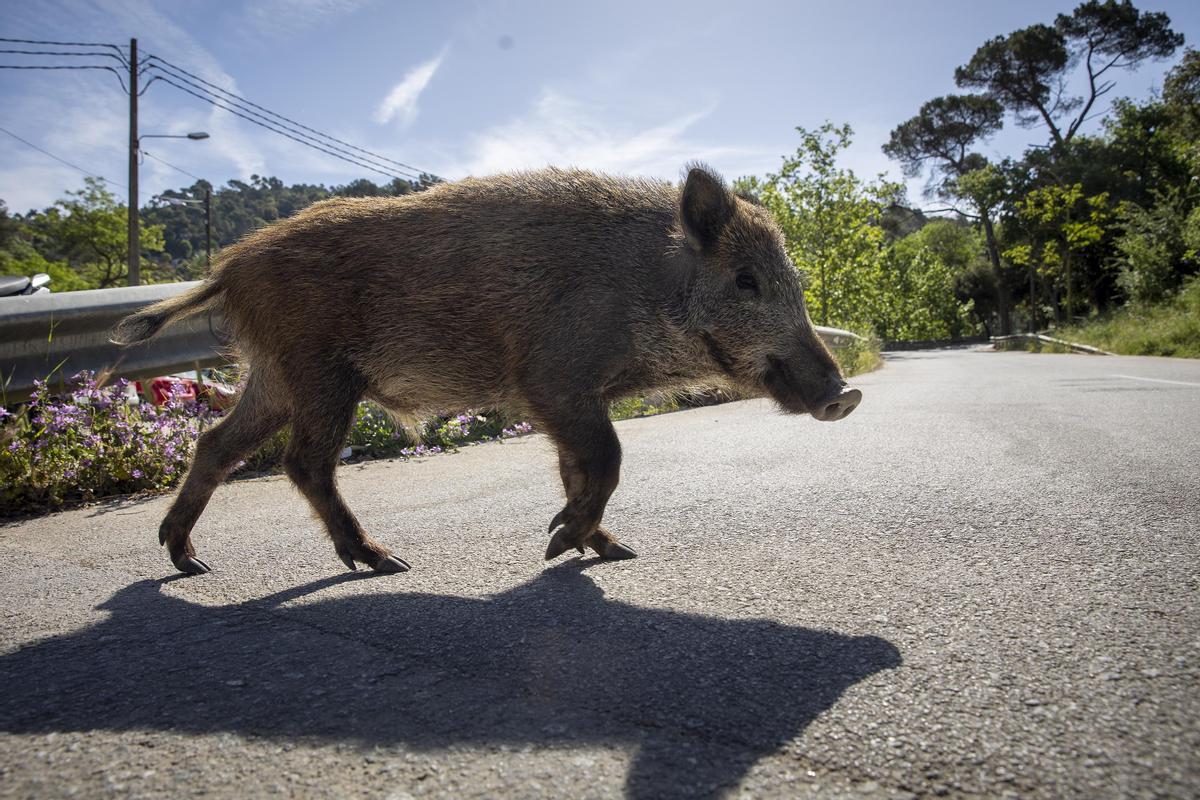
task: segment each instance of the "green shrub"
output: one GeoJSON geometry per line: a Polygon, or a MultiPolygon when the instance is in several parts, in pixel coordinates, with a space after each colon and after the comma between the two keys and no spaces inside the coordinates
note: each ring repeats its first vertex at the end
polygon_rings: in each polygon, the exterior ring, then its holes
{"type": "Polygon", "coordinates": [[[126,397],[127,381],[121,380],[109,386],[99,386],[93,374],[81,373],[71,380],[76,384],[68,396],[52,398],[44,382],[39,382],[31,401],[15,414],[0,406],[0,514],[57,508],[70,503],[148,490],[162,490],[174,484],[186,468],[200,430],[215,418],[207,406],[171,397],[162,407],[142,402],[131,404],[126,397]]]}
{"type": "Polygon", "coordinates": [[[1061,338],[1091,345],[1112,352],[1125,355],[1149,355],[1200,358],[1200,276],[1193,276],[1169,302],[1153,306],[1131,306],[1120,310],[1108,317],[1064,329],[1054,335],[1061,338]]]}
{"type": "Polygon", "coordinates": [[[675,399],[662,395],[657,395],[652,397],[632,397],[621,399],[610,404],[610,418],[615,421],[667,413],[678,410],[681,406],[675,399]]]}
{"type": "Polygon", "coordinates": [[[853,341],[849,346],[831,350],[846,377],[861,374],[875,370],[882,366],[883,362],[880,352],[881,344],[878,338],[872,336],[853,341]]]}

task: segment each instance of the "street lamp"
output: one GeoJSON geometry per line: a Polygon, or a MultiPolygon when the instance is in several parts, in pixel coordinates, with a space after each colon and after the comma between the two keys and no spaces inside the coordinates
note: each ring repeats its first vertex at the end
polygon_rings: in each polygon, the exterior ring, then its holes
{"type": "Polygon", "coordinates": [[[208,132],[199,131],[197,132],[190,132],[186,134],[174,135],[170,135],[148,134],[140,136],[138,141],[147,138],[184,138],[194,140],[201,140],[209,138],[208,132]]]}
{"type": "MultiPolygon", "coordinates": [[[[128,236],[128,285],[135,286],[140,284],[140,222],[138,192],[138,155],[142,138],[176,138],[194,140],[201,140],[209,138],[209,133],[201,131],[190,132],[186,134],[148,134],[139,136],[137,132],[136,99],[131,102],[129,169],[128,236]]],[[[132,52],[136,62],[136,51],[132,52]]]]}

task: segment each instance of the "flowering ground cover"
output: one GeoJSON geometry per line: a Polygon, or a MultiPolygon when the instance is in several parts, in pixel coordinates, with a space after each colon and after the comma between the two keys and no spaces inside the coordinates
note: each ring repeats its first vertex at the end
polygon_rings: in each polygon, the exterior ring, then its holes
{"type": "MultiPolygon", "coordinates": [[[[186,470],[199,435],[222,416],[204,403],[172,396],[162,405],[128,400],[126,379],[103,386],[92,373],[80,373],[72,378],[67,394],[53,396],[44,382],[38,384],[31,401],[13,411],[0,406],[0,516],[46,511],[112,496],[170,489],[186,470]]],[[[373,403],[361,403],[348,443],[350,458],[419,457],[452,451],[465,445],[523,435],[533,430],[528,423],[505,421],[500,415],[469,412],[436,420],[414,436],[373,403]]],[[[288,438],[284,430],[238,468],[249,473],[276,469],[288,438]]]]}
{"type": "Polygon", "coordinates": [[[206,405],[172,396],[160,407],[147,402],[130,403],[125,392],[129,382],[122,379],[102,387],[91,373],[75,375],[69,395],[52,396],[44,382],[39,382],[31,400],[15,413],[0,406],[0,514],[49,509],[106,496],[164,489],[174,484],[186,469],[199,433],[218,418],[206,405]]]}

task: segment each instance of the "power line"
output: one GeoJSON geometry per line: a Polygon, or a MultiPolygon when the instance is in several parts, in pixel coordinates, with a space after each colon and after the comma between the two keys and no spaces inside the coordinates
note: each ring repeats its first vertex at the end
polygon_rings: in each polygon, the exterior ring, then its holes
{"type": "Polygon", "coordinates": [[[128,88],[120,71],[111,66],[95,65],[14,65],[0,64],[0,69],[31,70],[105,70],[115,74],[124,91],[128,94],[128,88]]]}
{"type": "Polygon", "coordinates": [[[89,176],[121,188],[127,188],[122,184],[116,183],[104,177],[84,169],[34,144],[4,128],[0,126],[0,131],[33,149],[69,167],[89,176]]]}
{"type": "Polygon", "coordinates": [[[95,42],[71,42],[40,40],[30,40],[4,37],[0,37],[0,42],[60,46],[101,47],[113,48],[118,50],[122,47],[111,43],[95,42]]]}
{"type": "Polygon", "coordinates": [[[202,181],[203,179],[155,155],[143,149],[139,152],[173,169],[198,181],[202,181]]]}
{"type": "Polygon", "coordinates": [[[111,49],[116,52],[116,57],[124,63],[128,67],[128,62],[125,57],[121,46],[110,43],[94,42],[68,42],[44,40],[34,40],[0,37],[0,42],[20,44],[46,45],[64,47],[102,47],[111,49]]]}
{"type": "Polygon", "coordinates": [[[366,163],[360,162],[319,145],[308,142],[271,125],[264,123],[223,104],[216,99],[191,90],[166,78],[162,78],[163,82],[172,86],[261,127],[286,137],[301,144],[320,151],[344,161],[388,177],[403,180],[410,180],[407,177],[388,172],[366,163]]]}
{"type": "Polygon", "coordinates": [[[321,137],[369,156],[381,162],[386,162],[410,171],[434,177],[438,176],[408,164],[381,155],[349,143],[305,125],[297,121],[261,106],[204,79],[153,54],[148,54],[145,60],[158,62],[173,70],[189,77],[229,97],[253,107],[283,121],[321,137]]]}
{"type": "MultiPolygon", "coordinates": [[[[349,143],[266,108],[204,79],[156,55],[148,54],[138,61],[139,75],[153,69],[159,73],[146,82],[138,93],[142,95],[153,81],[160,80],[184,92],[270,131],[350,164],[393,179],[405,181],[421,181],[427,177],[439,179],[436,175],[413,166],[349,143]]],[[[127,67],[130,63],[120,45],[98,42],[71,42],[0,37],[2,43],[72,47],[109,48],[114,52],[89,52],[0,49],[0,53],[41,56],[94,56],[115,58],[127,67]]],[[[94,65],[0,65],[0,69],[44,69],[49,70],[100,69],[109,71],[116,75],[125,93],[130,93],[122,72],[110,66],[94,65]]],[[[201,179],[152,155],[155,159],[196,179],[201,179]]],[[[67,165],[86,173],[91,174],[64,161],[67,165]]]]}
{"type": "Polygon", "coordinates": [[[26,55],[51,56],[86,57],[95,56],[113,58],[125,62],[118,54],[109,52],[87,51],[56,51],[34,50],[10,49],[0,49],[0,53],[26,55]]]}
{"type": "Polygon", "coordinates": [[[204,94],[206,98],[211,98],[223,104],[217,106],[232,111],[231,106],[271,126],[271,130],[281,129],[295,135],[294,139],[310,146],[319,146],[323,152],[335,151],[349,158],[352,163],[374,169],[381,174],[397,177],[419,179],[419,174],[396,176],[396,172],[405,173],[375,159],[358,155],[338,146],[317,138],[252,110],[237,102],[223,98],[186,79],[161,70],[164,74],[154,76],[156,78],[180,87],[167,79],[167,75],[180,81],[204,94]]]}

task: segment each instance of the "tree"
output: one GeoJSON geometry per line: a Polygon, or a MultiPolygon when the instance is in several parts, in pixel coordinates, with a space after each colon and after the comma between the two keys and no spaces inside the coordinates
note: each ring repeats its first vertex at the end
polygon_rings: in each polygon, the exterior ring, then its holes
{"type": "MultiPolygon", "coordinates": [[[[49,261],[65,261],[89,288],[106,288],[123,284],[127,275],[128,227],[127,207],[120,205],[100,180],[88,177],[82,190],[69,192],[67,198],[59,201],[52,207],[34,215],[28,220],[38,249],[49,261]]],[[[140,228],[141,250],[147,257],[164,249],[162,225],[145,225],[140,228]]],[[[153,265],[147,262],[147,274],[153,276],[153,265]]]]}
{"type": "Polygon", "coordinates": [[[785,157],[781,170],[760,182],[752,179],[741,184],[754,191],[778,221],[786,237],[788,252],[796,266],[807,276],[818,324],[870,329],[881,315],[881,274],[885,237],[878,223],[882,210],[900,196],[900,186],[880,180],[869,184],[861,180],[850,170],[837,167],[837,156],[851,143],[851,126],[826,123],[814,131],[797,128],[802,140],[794,156],[785,157]]]}
{"type": "MultiPolygon", "coordinates": [[[[1073,261],[1081,251],[1098,243],[1104,238],[1106,224],[1111,217],[1108,193],[1085,197],[1081,183],[1069,186],[1053,185],[1032,191],[1021,201],[1019,213],[1027,220],[1041,227],[1046,236],[1040,254],[1043,269],[1049,272],[1056,272],[1065,291],[1065,310],[1067,321],[1071,321],[1075,307],[1074,298],[1073,261]]],[[[1032,264],[1035,254],[1034,249],[1027,245],[1014,248],[1007,254],[1018,263],[1032,264]]]]}
{"type": "Polygon", "coordinates": [[[907,177],[916,177],[922,174],[927,166],[931,167],[930,186],[936,191],[941,190],[945,182],[938,183],[936,178],[951,179],[972,168],[975,144],[988,138],[1002,128],[1004,108],[995,98],[980,95],[948,95],[931,100],[922,105],[917,115],[902,123],[892,131],[888,142],[882,148],[885,154],[901,163],[907,177]]]}
{"type": "Polygon", "coordinates": [[[961,280],[983,256],[977,235],[964,224],[940,218],[893,244],[886,255],[885,290],[891,315],[883,335],[893,339],[935,339],[956,338],[976,328],[970,319],[974,304],[973,299],[960,293],[961,280]]]}
{"type": "Polygon", "coordinates": [[[1015,113],[1019,124],[1030,126],[1040,121],[1046,125],[1056,148],[1069,143],[1089,117],[1096,101],[1117,85],[1109,75],[1112,70],[1133,69],[1147,60],[1169,57],[1183,42],[1183,36],[1171,30],[1169,16],[1160,12],[1141,13],[1127,0],[1090,0],[1076,7],[1071,15],[1059,14],[1053,27],[1040,23],[988,41],[954,74],[958,87],[980,89],[1015,113]],[[1080,96],[1067,95],[1068,73],[1081,62],[1085,68],[1086,92],[1080,96]]]}
{"type": "Polygon", "coordinates": [[[1121,264],[1117,283],[1129,301],[1142,305],[1162,302],[1172,296],[1182,284],[1187,274],[1195,269],[1197,258],[1196,223],[1200,218],[1200,208],[1193,209],[1189,216],[1186,196],[1178,190],[1170,190],[1158,197],[1153,205],[1146,207],[1130,202],[1121,203],[1117,213],[1123,231],[1114,243],[1121,264]]]}
{"type": "Polygon", "coordinates": [[[994,227],[993,212],[1003,199],[1003,181],[997,183],[993,180],[998,174],[982,156],[972,150],[977,142],[985,140],[1002,127],[1004,108],[995,98],[982,95],[948,95],[925,102],[916,116],[895,127],[883,151],[890,157],[899,161],[908,177],[917,177],[929,166],[931,178],[926,192],[945,198],[966,200],[972,211],[959,213],[979,222],[984,231],[986,248],[995,278],[982,284],[996,287],[1000,292],[997,301],[1001,333],[1010,331],[1009,296],[1001,277],[1002,264],[994,227]]]}
{"type": "Polygon", "coordinates": [[[21,228],[20,222],[9,214],[6,203],[0,199],[0,250],[6,249],[16,237],[21,228]]]}

